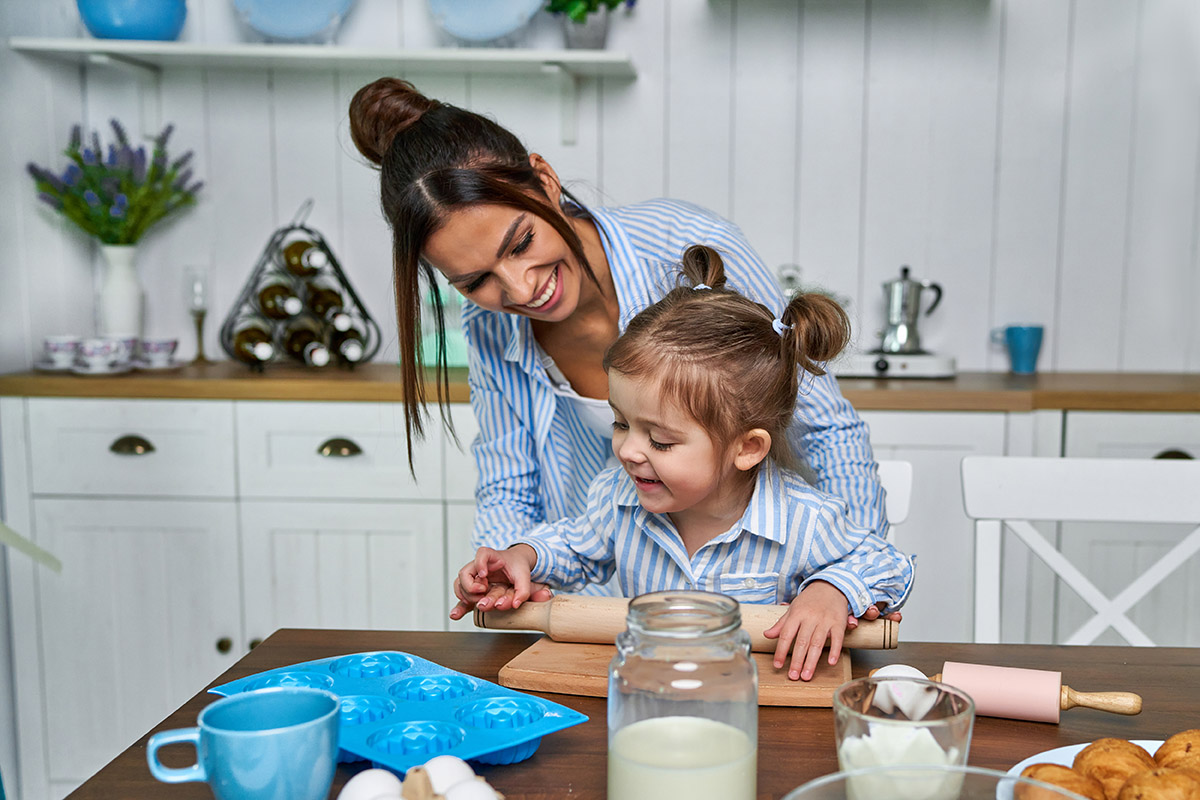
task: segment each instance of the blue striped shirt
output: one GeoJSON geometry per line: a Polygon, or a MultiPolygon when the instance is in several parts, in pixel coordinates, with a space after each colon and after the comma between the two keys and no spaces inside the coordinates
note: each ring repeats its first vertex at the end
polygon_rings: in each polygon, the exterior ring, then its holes
{"type": "Polygon", "coordinates": [[[605,583],[615,574],[623,596],[668,589],[694,589],[724,593],[744,603],[771,604],[790,602],[811,580],[833,583],[846,597],[852,614],[860,617],[872,603],[887,602],[889,611],[898,609],[905,602],[913,581],[913,562],[888,542],[848,520],[845,502],[813,489],[798,474],[780,469],[769,458],[759,469],[752,496],[739,522],[689,555],[669,516],[649,512],[639,504],[634,483],[620,466],[604,470],[592,485],[585,515],[541,525],[505,545],[523,542],[538,552],[532,579],[572,592],[592,583],[605,583]]]}
{"type": "MultiPolygon", "coordinates": [[[[469,383],[472,408],[480,429],[472,447],[477,473],[474,545],[494,546],[539,524],[581,515],[586,509],[588,486],[607,464],[612,441],[589,428],[568,399],[557,395],[538,354],[529,317],[484,310],[469,301],[464,303],[463,328],[469,347],[469,383]]],[[[723,254],[729,286],[780,313],[784,304],[776,279],[734,224],[700,207],[680,201],[661,199],[624,207],[588,209],[597,223],[618,296],[620,329],[622,333],[631,318],[673,287],[684,248],[692,244],[708,244],[723,254]]],[[[790,438],[815,475],[819,489],[847,500],[853,521],[883,536],[887,529],[883,494],[865,423],[841,394],[833,376],[805,377],[800,388],[790,438]]]]}

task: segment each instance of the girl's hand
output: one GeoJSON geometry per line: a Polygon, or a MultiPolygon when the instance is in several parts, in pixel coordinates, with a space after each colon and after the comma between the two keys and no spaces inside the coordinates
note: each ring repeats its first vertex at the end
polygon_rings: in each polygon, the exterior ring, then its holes
{"type": "MultiPolygon", "coordinates": [[[[536,561],[536,553],[529,545],[518,544],[504,551],[499,551],[486,547],[479,548],[475,558],[460,570],[453,586],[454,592],[459,601],[450,612],[450,619],[459,620],[475,607],[482,611],[516,608],[531,596],[530,572],[536,561]]],[[[537,592],[538,596],[548,592],[544,587],[537,592]]]]}
{"type": "MultiPolygon", "coordinates": [[[[886,603],[878,603],[868,607],[861,619],[868,621],[872,621],[879,618],[882,615],[886,619],[896,622],[900,622],[902,618],[901,612],[892,612],[884,615],[883,611],[886,607],[886,603]]],[[[852,615],[848,615],[847,625],[847,629],[850,630],[857,628],[859,619],[852,615]]]]}
{"type": "Polygon", "coordinates": [[[849,607],[845,596],[832,584],[818,580],[810,584],[792,601],[783,617],[763,633],[767,639],[779,639],[773,662],[776,669],[783,668],[789,649],[792,653],[788,679],[811,681],[827,639],[829,643],[829,665],[836,664],[840,655],[849,607]]]}

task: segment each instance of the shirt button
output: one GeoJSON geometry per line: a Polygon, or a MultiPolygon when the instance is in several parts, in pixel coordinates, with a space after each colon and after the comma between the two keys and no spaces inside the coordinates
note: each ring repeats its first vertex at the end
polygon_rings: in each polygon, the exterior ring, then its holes
{"type": "Polygon", "coordinates": [[[751,588],[754,586],[754,582],[751,578],[746,578],[743,582],[743,586],[747,588],[751,588]]]}

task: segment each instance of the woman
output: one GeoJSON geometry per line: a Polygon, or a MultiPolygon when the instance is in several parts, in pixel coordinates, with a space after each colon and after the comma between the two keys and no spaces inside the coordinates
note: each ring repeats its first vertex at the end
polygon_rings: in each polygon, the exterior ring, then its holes
{"type": "MultiPolygon", "coordinates": [[[[478,470],[475,546],[491,545],[542,522],[580,515],[585,510],[588,486],[609,460],[613,420],[602,363],[604,352],[635,314],[667,293],[685,247],[699,242],[716,248],[725,260],[729,286],[779,313],[784,305],[776,280],[735,225],[704,209],[681,201],[659,200],[617,208],[586,208],[564,189],[551,166],[500,125],[480,115],[425,97],[406,81],[384,77],[360,89],[350,103],[351,135],[359,151],[381,169],[381,206],[393,232],[397,310],[408,441],[422,434],[428,417],[420,365],[420,273],[432,282],[435,268],[464,296],[463,326],[469,348],[471,404],[481,432],[472,448],[478,470]]],[[[887,530],[883,496],[865,424],[841,394],[834,379],[828,375],[803,383],[798,394],[792,441],[821,489],[847,500],[853,521],[883,536],[887,530]]],[[[444,340],[438,339],[438,404],[447,396],[444,340]]],[[[434,296],[438,328],[442,311],[434,296]]]]}

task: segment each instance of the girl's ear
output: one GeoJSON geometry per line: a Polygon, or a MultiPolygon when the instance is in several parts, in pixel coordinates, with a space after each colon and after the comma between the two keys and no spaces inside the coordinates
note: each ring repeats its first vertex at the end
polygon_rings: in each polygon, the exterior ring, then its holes
{"type": "Polygon", "coordinates": [[[755,467],[765,459],[770,452],[772,439],[770,433],[763,429],[755,428],[743,434],[734,444],[734,465],[738,470],[746,471],[755,467]]]}
{"type": "Polygon", "coordinates": [[[555,207],[559,206],[561,198],[561,183],[556,173],[547,161],[537,153],[530,153],[530,165],[538,175],[543,189],[550,201],[555,207]]]}

